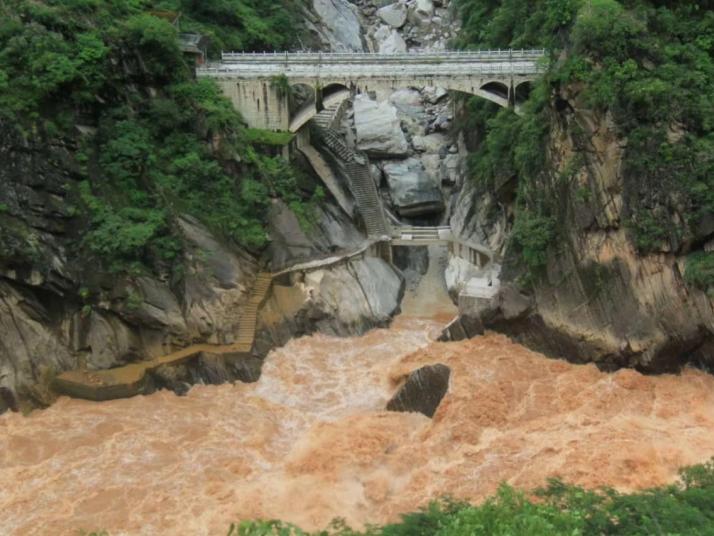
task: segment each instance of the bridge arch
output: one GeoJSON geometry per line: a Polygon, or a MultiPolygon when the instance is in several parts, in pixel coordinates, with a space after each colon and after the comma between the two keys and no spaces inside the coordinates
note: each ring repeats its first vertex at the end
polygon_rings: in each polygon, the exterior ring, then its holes
{"type": "Polygon", "coordinates": [[[406,88],[441,87],[447,90],[473,95],[487,100],[505,108],[513,107],[517,113],[522,103],[527,99],[530,92],[530,80],[517,80],[488,79],[469,81],[452,81],[441,79],[430,78],[410,81],[390,80],[368,80],[360,81],[345,79],[330,79],[321,81],[324,85],[316,87],[317,103],[305,107],[291,116],[290,127],[290,132],[296,132],[322,109],[337,100],[343,100],[357,94],[368,93],[374,90],[387,90],[394,91],[406,88]]]}
{"type": "Polygon", "coordinates": [[[317,113],[318,101],[318,92],[314,85],[302,82],[290,82],[289,117],[290,131],[295,132],[311,118],[317,113]]]}

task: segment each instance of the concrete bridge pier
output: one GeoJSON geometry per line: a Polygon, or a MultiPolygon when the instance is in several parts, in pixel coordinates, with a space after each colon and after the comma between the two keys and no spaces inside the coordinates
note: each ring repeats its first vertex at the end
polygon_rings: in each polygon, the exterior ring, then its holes
{"type": "Polygon", "coordinates": [[[274,131],[289,131],[290,115],[288,101],[288,96],[285,91],[276,81],[268,79],[217,79],[216,81],[224,93],[231,101],[236,110],[240,112],[243,118],[248,125],[274,131]]]}

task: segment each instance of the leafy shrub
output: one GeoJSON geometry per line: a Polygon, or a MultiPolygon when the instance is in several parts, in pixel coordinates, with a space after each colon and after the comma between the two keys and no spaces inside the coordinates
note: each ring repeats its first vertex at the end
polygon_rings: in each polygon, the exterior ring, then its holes
{"type": "Polygon", "coordinates": [[[494,496],[478,506],[450,501],[434,502],[421,511],[404,515],[401,522],[380,527],[372,527],[363,532],[353,531],[339,521],[324,531],[308,533],[294,526],[277,521],[245,522],[231,526],[229,536],[375,536],[508,536],[516,535],[543,536],[597,536],[601,535],[624,536],[660,534],[714,535],[714,461],[684,469],[680,472],[681,482],[677,485],[667,486],[629,494],[622,494],[608,488],[592,491],[566,484],[553,478],[546,487],[535,491],[536,500],[503,484],[494,496]]]}
{"type": "Polygon", "coordinates": [[[690,284],[703,290],[707,291],[710,295],[714,296],[714,252],[697,252],[688,256],[686,263],[686,267],[684,275],[685,280],[690,284]]]}
{"type": "Polygon", "coordinates": [[[531,279],[543,272],[549,257],[549,249],[555,236],[555,220],[551,217],[532,213],[522,208],[516,218],[511,237],[515,246],[519,248],[521,258],[528,271],[526,279],[531,279]]]}

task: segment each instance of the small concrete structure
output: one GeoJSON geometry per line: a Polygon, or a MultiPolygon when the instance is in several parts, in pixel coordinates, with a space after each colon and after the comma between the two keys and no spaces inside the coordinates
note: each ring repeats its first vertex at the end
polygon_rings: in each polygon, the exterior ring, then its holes
{"type": "MultiPolygon", "coordinates": [[[[197,77],[214,78],[250,127],[286,131],[298,128],[307,120],[303,117],[296,123],[292,121],[285,81],[291,86],[304,85],[315,88],[319,103],[323,94],[328,96],[336,90],[348,89],[352,94],[391,90],[407,87],[439,87],[480,96],[504,107],[517,107],[516,96],[519,87],[534,80],[541,73],[540,60],[546,55],[544,50],[500,50],[496,51],[431,52],[388,54],[358,53],[279,53],[265,54],[243,53],[223,53],[221,62],[197,70],[197,77]]],[[[301,109],[296,114],[311,113],[301,109]]],[[[319,111],[315,106],[314,113],[319,111]]]]}
{"type": "Polygon", "coordinates": [[[192,33],[181,33],[179,36],[179,47],[183,53],[194,58],[196,67],[202,66],[206,63],[208,56],[208,49],[210,41],[207,37],[200,34],[192,33]]]}

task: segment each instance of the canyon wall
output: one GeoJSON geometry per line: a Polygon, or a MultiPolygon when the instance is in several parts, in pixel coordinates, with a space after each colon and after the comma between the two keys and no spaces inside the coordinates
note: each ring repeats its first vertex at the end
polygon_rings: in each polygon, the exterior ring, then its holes
{"type": "MultiPolygon", "coordinates": [[[[714,303],[711,296],[684,281],[686,257],[695,247],[705,247],[714,230],[711,226],[699,226],[689,244],[663,244],[659,251],[646,254],[639,252],[627,225],[629,184],[634,180],[623,167],[623,155],[628,143],[619,137],[611,116],[590,112],[575,94],[565,92],[551,97],[551,131],[548,139],[547,158],[556,175],[569,175],[569,181],[544,184],[542,195],[555,200],[559,207],[556,224],[558,241],[549,248],[545,273],[526,285],[523,281],[524,271],[518,248],[508,240],[515,209],[514,194],[519,178],[515,176],[495,187],[485,187],[474,180],[460,192],[451,222],[459,234],[479,240],[503,254],[502,291],[492,300],[463,303],[463,316],[479,316],[487,327],[504,332],[520,342],[547,354],[579,362],[594,362],[606,370],[632,366],[646,372],[678,371],[685,363],[710,367],[714,361],[714,303]],[[573,170],[572,162],[576,154],[583,163],[573,170]]],[[[666,225],[677,226],[686,218],[686,213],[674,213],[666,225]]]]}

